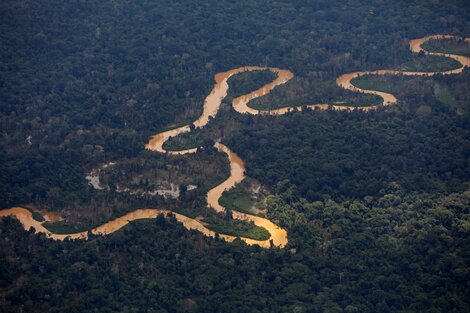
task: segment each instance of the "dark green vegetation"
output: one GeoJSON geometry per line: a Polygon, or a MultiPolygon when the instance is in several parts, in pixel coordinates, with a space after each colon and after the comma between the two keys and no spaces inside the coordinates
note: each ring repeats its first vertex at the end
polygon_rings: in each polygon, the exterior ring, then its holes
{"type": "Polygon", "coordinates": [[[238,192],[225,192],[223,196],[220,200],[221,205],[227,208],[232,208],[242,212],[250,213],[251,212],[251,208],[255,203],[250,195],[246,193],[238,192]]]}
{"type": "Polygon", "coordinates": [[[82,226],[78,226],[70,225],[68,222],[64,221],[59,221],[55,222],[46,222],[42,225],[53,233],[60,234],[68,234],[80,232],[93,228],[92,225],[82,226]]]}
{"type": "Polygon", "coordinates": [[[364,97],[335,86],[334,79],[342,73],[369,69],[394,68],[415,57],[409,52],[407,39],[452,30],[466,35],[465,23],[468,5],[461,1],[430,3],[423,1],[402,5],[400,1],[373,5],[360,1],[270,2],[269,7],[257,0],[250,5],[225,1],[212,0],[201,4],[166,1],[125,1],[118,3],[107,1],[71,2],[59,5],[52,1],[2,1],[2,30],[0,60],[2,67],[0,80],[2,137],[0,148],[1,165],[0,198],[1,207],[30,202],[46,205],[51,195],[59,193],[67,203],[76,203],[75,207],[91,205],[83,176],[91,168],[105,161],[135,156],[142,153],[143,145],[151,135],[172,124],[195,119],[200,112],[202,101],[212,87],[213,76],[216,72],[244,65],[257,64],[291,69],[298,77],[265,101],[271,104],[341,101],[364,97]],[[31,146],[26,140],[31,135],[31,146]]]}
{"type": "Polygon", "coordinates": [[[391,183],[398,183],[405,191],[436,192],[450,192],[463,190],[468,187],[469,175],[468,161],[470,148],[470,120],[468,115],[459,116],[450,113],[439,105],[432,105],[433,101],[426,101],[428,105],[406,110],[405,103],[399,112],[381,111],[370,114],[362,112],[339,112],[317,111],[310,113],[299,112],[276,118],[259,118],[226,142],[248,165],[246,174],[270,186],[287,179],[296,186],[296,194],[311,200],[333,198],[337,199],[352,198],[360,198],[379,195],[381,190],[391,183]]]}
{"type": "Polygon", "coordinates": [[[44,218],[40,213],[36,212],[32,212],[32,216],[34,220],[35,219],[37,221],[42,222],[46,220],[44,218]]]}
{"type": "Polygon", "coordinates": [[[281,250],[268,250],[246,246],[241,242],[230,244],[220,241],[203,238],[201,234],[187,231],[173,222],[162,219],[134,222],[122,231],[112,236],[77,242],[56,242],[24,232],[18,223],[10,219],[0,220],[0,254],[0,283],[2,287],[10,286],[5,302],[0,303],[2,312],[13,312],[20,306],[28,312],[214,312],[467,312],[469,298],[467,261],[469,257],[469,210],[470,196],[468,192],[445,197],[404,195],[402,190],[396,189],[378,198],[338,203],[331,201],[309,203],[294,197],[288,186],[279,186],[279,195],[271,199],[270,216],[290,229],[290,248],[281,250]]]}
{"type": "Polygon", "coordinates": [[[466,56],[470,57],[470,42],[462,40],[448,39],[446,40],[431,40],[425,43],[424,43],[422,47],[429,51],[436,52],[444,53],[448,53],[466,56]]]}
{"type": "MultiPolygon", "coordinates": [[[[379,69],[448,69],[453,61],[410,54],[407,40],[437,33],[469,36],[470,3],[460,0],[438,1],[323,0],[307,1],[168,1],[4,1],[0,5],[0,126],[0,208],[31,203],[65,215],[65,226],[86,229],[138,208],[169,208],[193,217],[200,216],[229,231],[254,231],[206,208],[205,191],[228,176],[227,158],[210,147],[219,138],[245,160],[248,173],[273,192],[267,201],[268,217],[288,230],[290,243],[285,250],[266,250],[209,239],[166,220],[136,222],[112,236],[81,242],[55,242],[22,231],[17,222],[9,219],[0,220],[0,312],[432,312],[469,312],[469,198],[470,116],[469,71],[455,77],[364,77],[355,83],[391,90],[401,102],[396,106],[369,113],[321,111],[294,113],[279,117],[240,116],[224,104],[218,117],[202,130],[172,143],[176,146],[204,146],[197,155],[175,157],[144,151],[144,145],[153,133],[192,121],[200,114],[204,98],[212,87],[214,73],[245,65],[273,66],[292,70],[297,77],[251,105],[265,108],[284,105],[343,101],[347,103],[375,103],[377,98],[338,89],[334,80],[343,73],[379,69]],[[116,185],[148,190],[176,181],[182,192],[179,200],[117,193],[116,185]],[[103,172],[102,179],[112,190],[93,190],[83,177],[93,169],[111,161],[119,164],[103,172]],[[197,184],[196,190],[186,190],[187,184],[197,184]]],[[[258,88],[272,78],[267,71],[233,76],[229,98],[258,88]]]]}
{"type": "Polygon", "coordinates": [[[245,237],[257,240],[269,240],[270,236],[269,232],[265,228],[256,226],[255,225],[243,223],[238,220],[231,219],[228,221],[213,221],[210,219],[206,219],[206,221],[211,223],[208,228],[218,233],[223,233],[228,235],[245,237]]]}
{"type": "Polygon", "coordinates": [[[431,79],[401,78],[392,75],[380,76],[375,76],[367,75],[356,78],[352,80],[353,84],[361,88],[392,93],[400,100],[407,96],[411,101],[422,101],[431,95],[435,98],[428,101],[434,102],[441,111],[440,105],[459,114],[468,114],[470,109],[470,92],[467,87],[470,77],[470,73],[467,71],[457,76],[436,76],[431,79]],[[413,98],[408,90],[416,93],[413,98]],[[425,95],[426,92],[431,94],[425,95]]]}
{"type": "Polygon", "coordinates": [[[266,198],[272,193],[250,177],[247,177],[233,188],[223,193],[219,201],[223,207],[250,214],[264,216],[264,211],[266,208],[266,198]]]}
{"type": "Polygon", "coordinates": [[[226,100],[227,103],[231,103],[233,98],[240,95],[253,91],[253,86],[262,86],[271,82],[277,78],[276,74],[268,70],[261,70],[259,71],[252,71],[233,76],[228,80],[229,86],[230,84],[229,94],[226,100]]]}
{"type": "Polygon", "coordinates": [[[401,71],[431,71],[440,72],[448,70],[455,69],[461,66],[460,63],[453,59],[448,58],[439,56],[427,56],[423,54],[418,54],[418,56],[414,56],[413,60],[409,61],[397,68],[401,71]]]}
{"type": "MultiPolygon", "coordinates": [[[[387,80],[388,77],[382,76],[367,75],[363,75],[355,78],[350,81],[353,85],[358,87],[362,89],[380,91],[388,93],[392,93],[393,87],[387,80]]],[[[394,75],[389,75],[392,76],[394,75]]]]}
{"type": "Polygon", "coordinates": [[[44,222],[45,220],[43,216],[39,212],[35,211],[32,209],[28,209],[32,214],[33,219],[40,222],[44,222]]]}
{"type": "Polygon", "coordinates": [[[296,76],[280,88],[275,89],[265,97],[255,99],[249,102],[249,106],[255,109],[264,110],[283,107],[325,103],[331,104],[346,105],[374,106],[381,103],[382,99],[377,96],[358,93],[350,93],[343,90],[338,87],[335,82],[336,77],[324,82],[313,78],[307,82],[304,78],[296,76]],[[313,86],[310,85],[312,80],[316,82],[313,86]]]}

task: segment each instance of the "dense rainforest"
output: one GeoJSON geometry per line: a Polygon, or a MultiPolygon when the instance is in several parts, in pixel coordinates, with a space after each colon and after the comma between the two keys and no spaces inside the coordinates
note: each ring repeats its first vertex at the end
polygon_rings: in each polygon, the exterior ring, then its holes
{"type": "Polygon", "coordinates": [[[270,215],[289,226],[290,248],[270,250],[247,246],[242,241],[231,244],[218,240],[209,240],[196,232],[189,232],[171,220],[160,219],[135,222],[112,236],[94,238],[88,241],[55,241],[24,231],[18,222],[10,218],[0,220],[0,249],[2,312],[299,312],[467,312],[469,295],[468,282],[469,210],[470,196],[469,192],[444,197],[404,195],[400,190],[396,190],[374,201],[350,201],[339,203],[329,201],[308,203],[295,197],[289,186],[279,186],[278,195],[269,199],[270,215]]]}
{"type": "MultiPolygon", "coordinates": [[[[362,76],[354,84],[395,94],[399,104],[370,112],[321,110],[296,111],[282,116],[244,116],[233,111],[231,99],[260,87],[275,78],[270,71],[244,73],[230,78],[230,90],[218,115],[208,126],[170,140],[167,145],[172,148],[203,147],[194,155],[171,156],[145,150],[144,145],[154,133],[193,121],[201,114],[204,99],[213,87],[215,73],[250,64],[290,69],[295,78],[249,105],[260,109],[311,103],[378,104],[381,98],[340,89],[334,81],[339,75],[355,71],[385,69],[414,70],[443,70],[457,67],[451,59],[410,53],[408,40],[436,33],[470,37],[470,2],[458,0],[374,1],[289,0],[123,1],[1,1],[0,6],[0,197],[0,210],[19,205],[60,214],[65,220],[47,226],[57,232],[85,230],[138,208],[151,207],[168,209],[193,217],[203,217],[216,230],[265,237],[263,231],[207,209],[205,193],[229,175],[228,160],[211,146],[219,139],[244,159],[249,182],[222,199],[227,205],[249,211],[253,202],[263,207],[258,213],[287,229],[290,242],[285,249],[267,249],[206,238],[199,233],[186,230],[171,217],[134,222],[113,235],[85,240],[57,242],[24,230],[14,218],[0,219],[0,312],[469,312],[470,216],[470,73],[468,67],[461,75],[432,77],[362,76]],[[145,192],[176,185],[180,196],[170,197],[145,192]],[[97,169],[104,189],[92,188],[85,176],[97,169]]],[[[468,55],[470,44],[461,40],[434,40],[426,43],[427,50],[468,55]]]]}

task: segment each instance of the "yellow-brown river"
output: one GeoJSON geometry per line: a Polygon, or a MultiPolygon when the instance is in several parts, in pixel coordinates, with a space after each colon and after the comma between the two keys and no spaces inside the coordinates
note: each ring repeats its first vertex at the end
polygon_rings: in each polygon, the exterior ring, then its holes
{"type": "MultiPolygon", "coordinates": [[[[277,75],[275,80],[256,90],[233,100],[232,105],[237,112],[244,114],[251,114],[282,115],[294,109],[302,110],[302,105],[270,110],[257,110],[248,106],[249,101],[267,94],[276,87],[285,83],[295,76],[291,71],[277,68],[250,66],[246,66],[216,74],[214,87],[205,100],[202,115],[192,124],[199,128],[206,126],[212,118],[216,116],[222,101],[226,96],[229,88],[228,79],[234,75],[248,71],[269,70],[277,75]]],[[[388,93],[358,88],[351,83],[352,78],[364,75],[379,75],[394,74],[420,76],[429,76],[437,74],[445,75],[461,73],[465,67],[470,66],[470,58],[463,56],[441,53],[435,53],[423,50],[422,43],[432,39],[450,39],[456,37],[447,35],[434,35],[410,41],[410,50],[415,53],[423,52],[429,55],[438,55],[451,58],[462,64],[459,68],[443,72],[405,72],[393,70],[384,70],[357,72],[345,74],[337,78],[336,82],[339,87],[359,92],[379,95],[383,100],[382,105],[386,106],[394,104],[398,101],[395,96],[388,93]]],[[[155,218],[159,214],[174,214],[177,220],[183,224],[185,228],[199,231],[210,237],[215,237],[215,232],[209,229],[197,220],[168,210],[156,209],[139,209],[104,224],[91,230],[93,234],[107,235],[119,230],[133,220],[148,218],[155,218]]],[[[230,176],[222,183],[209,191],[207,195],[207,204],[217,212],[226,211],[219,203],[219,200],[223,192],[233,187],[244,179],[245,166],[243,160],[226,146],[220,143],[216,143],[216,148],[227,155],[230,163],[230,176]]],[[[287,231],[265,218],[239,212],[233,211],[233,218],[252,222],[258,226],[264,227],[270,234],[270,238],[264,241],[260,241],[247,238],[240,238],[248,244],[261,246],[266,248],[271,246],[284,247],[288,242],[287,231]]],[[[42,223],[34,220],[31,211],[18,207],[0,211],[0,217],[9,215],[14,216],[21,222],[24,228],[28,231],[32,226],[36,232],[40,232],[53,239],[62,240],[68,237],[72,239],[87,238],[87,232],[68,234],[54,234],[44,227],[42,223]]],[[[191,131],[190,124],[181,127],[156,134],[150,140],[145,147],[150,150],[162,153],[175,154],[197,153],[197,148],[178,151],[168,151],[163,148],[164,143],[171,137],[191,131]]],[[[376,109],[378,106],[342,106],[336,103],[318,103],[305,106],[311,108],[345,110],[362,110],[366,111],[376,109]]],[[[218,235],[228,241],[233,241],[236,237],[223,234],[218,235]]],[[[467,37],[465,41],[470,41],[467,37]]]]}

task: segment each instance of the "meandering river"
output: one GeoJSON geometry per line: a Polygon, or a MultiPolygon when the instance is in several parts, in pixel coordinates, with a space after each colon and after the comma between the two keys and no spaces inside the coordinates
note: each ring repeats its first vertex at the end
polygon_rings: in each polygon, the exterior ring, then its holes
{"type": "MultiPolygon", "coordinates": [[[[285,83],[295,76],[292,72],[284,69],[268,67],[246,66],[216,74],[214,87],[205,100],[202,115],[192,124],[197,128],[201,128],[207,125],[211,118],[215,118],[223,100],[227,95],[229,86],[228,79],[234,75],[248,71],[269,70],[277,75],[275,80],[256,90],[233,100],[232,105],[237,112],[244,114],[251,114],[282,115],[294,109],[300,110],[304,107],[324,109],[347,110],[374,110],[379,106],[342,106],[337,103],[320,103],[303,106],[293,106],[270,110],[257,110],[248,106],[249,101],[267,94],[276,87],[285,83]]],[[[421,44],[432,39],[450,39],[456,37],[448,35],[434,35],[410,41],[410,50],[415,53],[424,52],[425,54],[449,57],[459,62],[461,66],[457,69],[441,72],[406,72],[394,70],[383,70],[356,72],[342,75],[336,79],[337,85],[342,88],[358,92],[379,95],[383,100],[381,105],[386,106],[394,104],[398,101],[395,96],[389,93],[363,89],[355,86],[351,83],[351,79],[364,75],[387,75],[430,76],[438,74],[447,75],[461,73],[465,67],[470,66],[470,58],[458,55],[430,52],[423,49],[421,44]]],[[[206,227],[197,220],[168,210],[158,209],[139,209],[108,222],[91,230],[91,234],[106,235],[115,232],[134,220],[149,218],[155,218],[160,214],[174,214],[177,220],[183,224],[185,228],[199,231],[210,237],[215,237],[216,233],[206,227]]],[[[207,204],[217,212],[226,211],[219,202],[223,192],[232,188],[244,179],[245,166],[243,160],[226,146],[221,143],[216,143],[215,147],[221,152],[226,154],[230,163],[230,176],[222,183],[209,191],[207,195],[207,204]]],[[[240,239],[251,245],[257,245],[267,248],[272,246],[283,247],[288,243],[287,231],[265,218],[260,217],[232,210],[233,218],[253,223],[268,230],[270,239],[262,241],[241,237],[240,239]]],[[[88,238],[88,232],[82,232],[70,234],[54,234],[44,227],[42,223],[34,220],[31,212],[24,208],[16,207],[0,211],[0,216],[15,216],[28,231],[32,226],[36,232],[44,233],[48,237],[59,240],[63,240],[67,237],[73,239],[88,238]]],[[[185,154],[197,152],[197,147],[180,151],[169,151],[163,148],[164,143],[170,138],[191,131],[190,124],[181,127],[155,134],[145,146],[149,150],[162,153],[175,154],[185,154]]],[[[228,241],[233,241],[236,237],[224,234],[218,235],[228,241]]],[[[467,37],[465,41],[470,41],[467,37]]]]}

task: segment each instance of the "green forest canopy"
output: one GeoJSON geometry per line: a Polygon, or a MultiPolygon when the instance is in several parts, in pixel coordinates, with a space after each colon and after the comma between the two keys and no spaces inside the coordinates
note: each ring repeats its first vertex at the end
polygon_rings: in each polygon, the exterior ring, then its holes
{"type": "MultiPolygon", "coordinates": [[[[290,244],[286,250],[273,251],[210,240],[167,221],[162,225],[152,221],[134,223],[115,235],[86,242],[55,242],[23,232],[16,221],[0,220],[0,263],[1,311],[56,312],[180,311],[267,312],[465,312],[468,308],[468,243],[469,119],[468,70],[460,76],[427,78],[370,77],[366,83],[390,89],[401,100],[397,107],[372,113],[304,112],[276,118],[240,116],[226,108],[200,135],[206,147],[225,126],[223,140],[246,161],[247,173],[271,190],[268,217],[288,229],[290,244]]],[[[141,207],[160,207],[180,210],[191,216],[204,214],[206,185],[178,199],[146,198],[92,190],[83,177],[93,168],[106,162],[120,160],[131,173],[134,165],[157,166],[169,177],[188,167],[197,168],[209,160],[219,182],[228,174],[225,157],[209,149],[197,156],[170,158],[143,150],[145,141],[160,130],[193,120],[200,114],[204,98],[212,87],[214,73],[245,65],[264,65],[290,69],[297,77],[265,99],[259,105],[347,100],[360,101],[361,96],[338,88],[334,81],[338,75],[352,71],[402,67],[407,64],[427,66],[429,59],[409,53],[407,40],[437,33],[469,36],[470,4],[465,1],[214,1],[64,1],[4,1],[0,5],[0,94],[1,137],[0,142],[0,207],[31,203],[66,214],[76,225],[89,226],[141,207]]],[[[234,83],[236,93],[260,87],[263,76],[234,83]]],[[[199,181],[205,174],[194,170],[189,174],[199,181]]]]}

